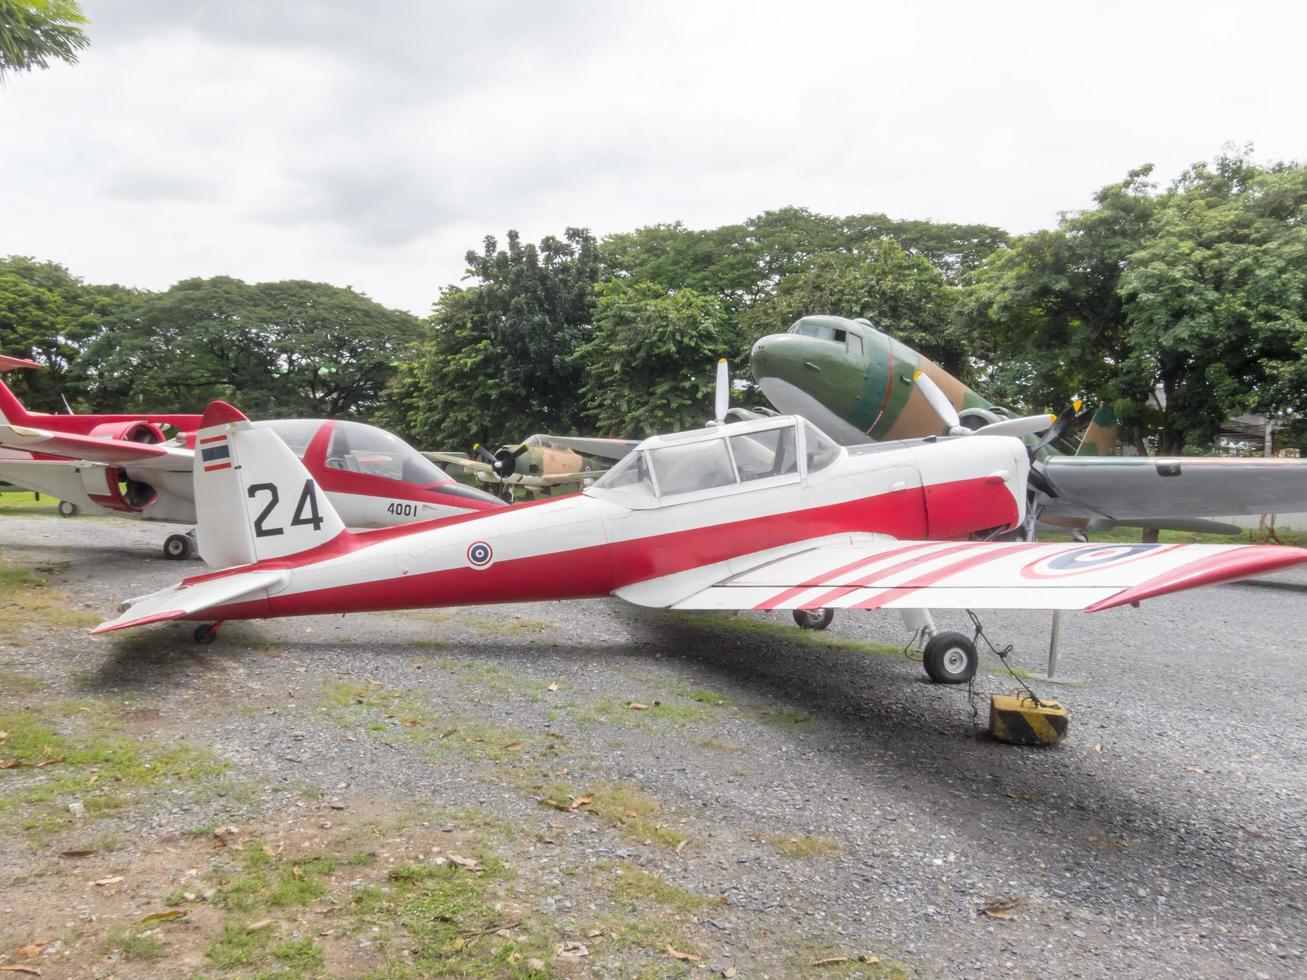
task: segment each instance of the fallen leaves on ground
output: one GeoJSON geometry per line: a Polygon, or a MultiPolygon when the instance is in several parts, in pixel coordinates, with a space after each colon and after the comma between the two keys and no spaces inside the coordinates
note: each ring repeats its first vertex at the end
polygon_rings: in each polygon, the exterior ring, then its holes
{"type": "Polygon", "coordinates": [[[166,911],[148,914],[140,920],[142,924],[157,923],[185,919],[189,913],[185,910],[174,909],[166,911]]]}
{"type": "Polygon", "coordinates": [[[117,883],[123,881],[124,877],[121,875],[117,875],[96,880],[91,883],[95,886],[105,886],[117,883]]]}
{"type": "Polygon", "coordinates": [[[13,955],[18,959],[28,959],[37,955],[44,949],[48,942],[44,940],[38,940],[20,947],[13,955]]]}
{"type": "Polygon", "coordinates": [[[648,710],[649,706],[646,704],[638,702],[629,702],[626,707],[631,710],[635,710],[639,711],[648,710]]]}
{"type": "Polygon", "coordinates": [[[89,857],[94,855],[98,852],[93,849],[70,849],[59,852],[59,857],[70,859],[75,859],[89,857]]]}
{"type": "Polygon", "coordinates": [[[19,973],[36,976],[42,976],[42,972],[40,968],[24,964],[9,964],[5,965],[0,965],[0,972],[10,972],[19,973]]]}
{"type": "Polygon", "coordinates": [[[247,935],[267,928],[273,925],[274,920],[270,918],[265,918],[251,923],[247,925],[244,931],[247,935]]]}
{"type": "Polygon", "coordinates": [[[810,966],[815,967],[821,967],[845,964],[852,962],[849,956],[833,956],[811,961],[810,966]]]}
{"type": "Polygon", "coordinates": [[[456,865],[475,874],[481,874],[485,869],[477,860],[454,854],[449,854],[449,860],[456,865]]]}
{"type": "Polygon", "coordinates": [[[555,692],[559,690],[559,685],[557,682],[553,682],[546,687],[546,691],[555,692]]]}
{"type": "Polygon", "coordinates": [[[978,910],[978,914],[994,919],[1006,921],[1016,919],[1015,910],[1023,904],[1023,898],[1019,897],[997,900],[991,902],[978,910]]]}
{"type": "Polygon", "coordinates": [[[676,950],[671,944],[666,944],[666,951],[668,955],[677,960],[697,963],[702,961],[702,957],[695,954],[676,950]]]}
{"type": "Polygon", "coordinates": [[[560,957],[571,958],[577,959],[589,956],[589,950],[584,944],[573,941],[559,943],[555,945],[555,954],[560,957]]]}

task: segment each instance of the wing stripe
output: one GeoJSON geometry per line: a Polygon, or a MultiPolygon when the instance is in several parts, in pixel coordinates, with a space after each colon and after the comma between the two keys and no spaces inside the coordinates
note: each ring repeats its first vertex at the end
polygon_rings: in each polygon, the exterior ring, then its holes
{"type": "MultiPolygon", "coordinates": [[[[875,571],[852,582],[847,583],[828,592],[805,604],[806,608],[819,608],[832,603],[860,588],[866,588],[877,580],[906,570],[926,560],[931,560],[966,550],[971,550],[973,544],[965,543],[939,549],[928,555],[915,557],[875,571]]],[[[901,553],[912,549],[900,549],[901,553]]]]}
{"type": "Polygon", "coordinates": [[[937,542],[922,542],[894,549],[856,560],[833,570],[813,577],[802,584],[786,589],[753,608],[760,610],[769,610],[777,608],[806,591],[824,585],[832,579],[883,560],[932,546],[937,542]]]}
{"type": "Polygon", "coordinates": [[[955,574],[996,560],[1016,552],[1040,546],[1030,543],[1015,543],[1007,546],[984,551],[930,572],[855,604],[852,608],[865,609],[878,609],[887,603],[904,597],[931,586],[955,574]]]}

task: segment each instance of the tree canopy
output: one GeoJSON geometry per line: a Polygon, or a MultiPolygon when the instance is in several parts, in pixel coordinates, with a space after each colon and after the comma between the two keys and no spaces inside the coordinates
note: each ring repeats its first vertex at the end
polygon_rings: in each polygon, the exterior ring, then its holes
{"type": "Polygon", "coordinates": [[[58,265],[15,256],[0,262],[0,352],[39,359],[49,370],[9,378],[37,408],[144,409],[198,409],[211,397],[224,397],[258,415],[349,415],[374,419],[425,446],[455,448],[517,440],[534,431],[634,436],[700,424],[710,413],[714,361],[726,355],[743,381],[752,342],[814,312],[864,318],[937,361],[994,400],[1020,410],[1062,410],[1075,396],[1110,405],[1137,446],[1170,453],[1211,446],[1224,419],[1246,411],[1270,412],[1307,437],[1307,168],[1298,163],[1257,164],[1248,150],[1233,150],[1189,168],[1162,189],[1146,164],[1099,190],[1088,209],[1063,214],[1056,227],[1014,237],[993,226],[895,220],[882,214],[826,215],[791,206],[707,230],[666,222],[598,238],[582,227],[527,243],[515,230],[466,252],[467,282],[443,288],[425,320],[390,310],[349,289],[302,281],[250,284],[227,277],[185,280],[160,293],[86,284],[58,265]]]}
{"type": "Polygon", "coordinates": [[[0,80],[8,73],[48,68],[53,60],[76,63],[79,52],[90,43],[82,28],[87,21],[76,0],[0,0],[0,80]]]}

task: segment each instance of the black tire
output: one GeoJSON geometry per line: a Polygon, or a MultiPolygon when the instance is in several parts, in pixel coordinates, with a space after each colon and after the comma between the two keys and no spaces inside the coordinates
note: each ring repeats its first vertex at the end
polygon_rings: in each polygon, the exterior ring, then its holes
{"type": "Polygon", "coordinates": [[[834,616],[834,609],[828,608],[822,608],[811,610],[793,610],[793,617],[796,624],[803,629],[824,630],[830,625],[834,616]]]}
{"type": "Polygon", "coordinates": [[[972,640],[963,634],[955,632],[945,632],[934,635],[927,643],[923,652],[923,665],[932,682],[946,684],[959,684],[968,682],[975,676],[978,666],[978,655],[972,640]]]}
{"type": "Polygon", "coordinates": [[[192,539],[187,534],[171,534],[165,540],[163,547],[164,557],[170,560],[185,560],[192,557],[194,550],[192,539]]]}
{"type": "Polygon", "coordinates": [[[217,630],[215,624],[202,624],[193,631],[193,638],[196,643],[202,645],[208,645],[214,642],[217,637],[217,630]]]}
{"type": "Polygon", "coordinates": [[[514,489],[510,486],[506,486],[499,492],[498,496],[508,504],[512,505],[515,501],[514,489]]]}
{"type": "Polygon", "coordinates": [[[75,516],[79,513],[79,509],[76,504],[69,501],[60,501],[57,508],[58,512],[61,517],[70,518],[75,516]]]}

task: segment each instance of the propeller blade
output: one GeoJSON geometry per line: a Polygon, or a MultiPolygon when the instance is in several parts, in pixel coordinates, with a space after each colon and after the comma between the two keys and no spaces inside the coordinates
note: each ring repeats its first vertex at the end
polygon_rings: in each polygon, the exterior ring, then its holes
{"type": "Polygon", "coordinates": [[[479,443],[473,445],[473,454],[485,462],[492,465],[496,462],[496,456],[479,443]]]}
{"type": "Polygon", "coordinates": [[[1083,402],[1076,400],[1068,411],[1064,411],[1057,417],[1057,421],[1045,431],[1043,436],[1029,449],[1032,458],[1041,450],[1059,438],[1069,427],[1082,421],[1092,414],[1092,410],[1083,406],[1083,402]]]}
{"type": "Polygon", "coordinates": [[[730,391],[730,381],[728,365],[726,358],[720,358],[717,364],[715,394],[715,420],[719,423],[723,422],[729,407],[730,391]]]}
{"type": "Polygon", "coordinates": [[[1018,438],[1043,432],[1056,423],[1057,416],[1045,414],[1004,420],[988,424],[976,430],[974,434],[1014,436],[1018,438]]]}
{"type": "Polygon", "coordinates": [[[970,434],[970,430],[962,427],[958,413],[947,397],[934,381],[920,370],[913,375],[914,382],[938,417],[943,421],[951,435],[970,434]]]}

